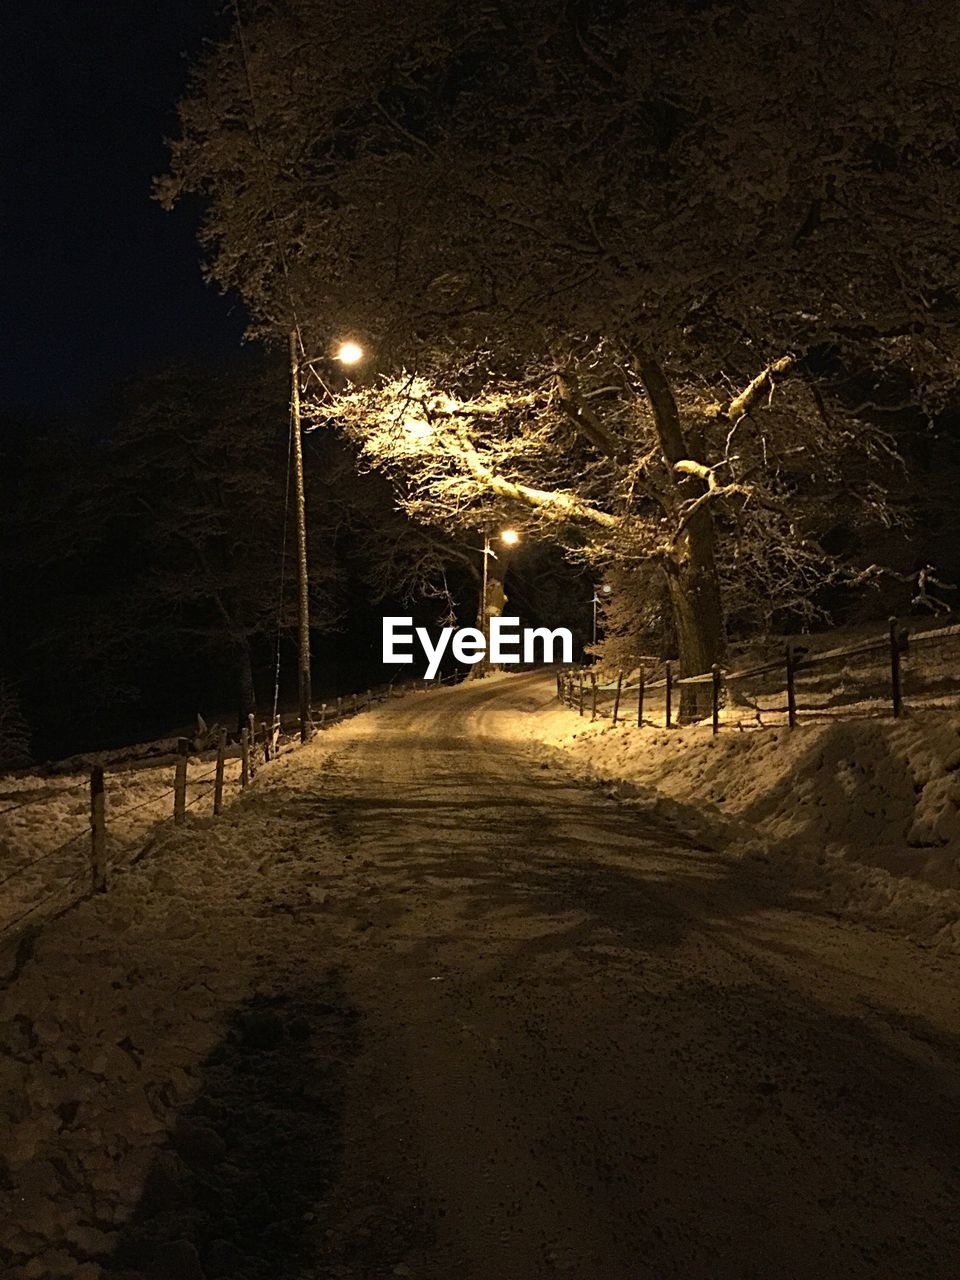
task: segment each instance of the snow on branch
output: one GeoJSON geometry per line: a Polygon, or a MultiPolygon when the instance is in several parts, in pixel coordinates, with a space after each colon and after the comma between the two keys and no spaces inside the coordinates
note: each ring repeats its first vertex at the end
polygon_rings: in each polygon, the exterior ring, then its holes
{"type": "Polygon", "coordinates": [[[543,490],[510,480],[493,472],[483,461],[464,431],[459,436],[463,458],[475,479],[491,494],[519,501],[534,507],[555,519],[584,520],[608,528],[617,528],[622,522],[615,517],[591,506],[569,492],[543,490]]]}
{"type": "Polygon", "coordinates": [[[768,393],[768,404],[775,387],[775,375],[784,374],[792,370],[796,365],[796,358],[790,354],[771,363],[752,379],[746,387],[725,406],[714,404],[709,412],[711,416],[735,422],[750,412],[758,400],[764,393],[768,393]]]}

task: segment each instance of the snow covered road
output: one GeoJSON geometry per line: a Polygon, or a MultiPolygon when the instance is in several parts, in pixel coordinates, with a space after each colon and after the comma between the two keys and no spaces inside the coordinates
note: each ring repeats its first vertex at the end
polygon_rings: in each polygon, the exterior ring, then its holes
{"type": "Polygon", "coordinates": [[[177,1277],[525,1280],[564,1276],[587,1280],[957,1276],[960,1254],[960,963],[892,935],[831,918],[816,891],[795,889],[775,868],[710,851],[645,810],[610,799],[518,741],[514,724],[551,698],[551,680],[532,673],[413,695],[339,727],[272,767],[219,822],[196,821],[126,874],[110,894],[53,923],[0,1009],[7,1161],[3,1247],[12,1274],[28,1278],[177,1277]]]}

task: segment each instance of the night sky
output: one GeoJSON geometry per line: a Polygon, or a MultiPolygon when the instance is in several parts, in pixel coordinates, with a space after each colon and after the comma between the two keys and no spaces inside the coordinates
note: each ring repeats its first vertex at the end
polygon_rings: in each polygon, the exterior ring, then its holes
{"type": "Polygon", "coordinates": [[[67,0],[41,5],[26,0],[22,6],[8,5],[0,34],[3,49],[2,180],[5,251],[0,306],[3,355],[0,365],[0,412],[80,407],[121,377],[180,356],[221,354],[238,349],[245,321],[241,305],[202,282],[196,238],[196,208],[166,214],[151,198],[151,179],[166,165],[164,139],[176,131],[175,104],[203,39],[221,29],[218,0],[67,0]]]}

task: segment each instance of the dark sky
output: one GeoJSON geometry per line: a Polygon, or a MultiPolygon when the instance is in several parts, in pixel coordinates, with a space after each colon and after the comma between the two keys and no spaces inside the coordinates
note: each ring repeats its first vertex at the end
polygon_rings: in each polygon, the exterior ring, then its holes
{"type": "Polygon", "coordinates": [[[221,30],[218,0],[19,0],[0,18],[0,139],[0,193],[4,242],[0,291],[0,410],[80,407],[119,377],[174,357],[235,352],[245,323],[241,307],[202,282],[195,234],[196,210],[167,214],[150,198],[151,178],[165,166],[164,138],[175,132],[174,105],[185,84],[189,57],[196,55],[204,37],[221,30]]]}

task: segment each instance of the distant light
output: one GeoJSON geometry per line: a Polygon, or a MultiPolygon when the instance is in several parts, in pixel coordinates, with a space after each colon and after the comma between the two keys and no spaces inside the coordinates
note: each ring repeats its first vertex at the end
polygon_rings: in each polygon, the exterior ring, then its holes
{"type": "Polygon", "coordinates": [[[611,586],[605,583],[602,587],[602,592],[605,594],[610,594],[612,590],[611,586]]]}
{"type": "Polygon", "coordinates": [[[520,541],[520,536],[518,532],[512,529],[508,529],[501,532],[500,536],[502,541],[507,545],[511,546],[516,544],[520,541]]]}
{"type": "Polygon", "coordinates": [[[341,363],[347,365],[352,365],[357,363],[364,358],[363,348],[353,341],[346,341],[340,345],[335,357],[341,363]]]}

